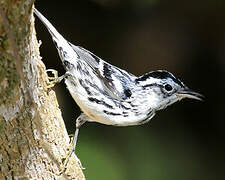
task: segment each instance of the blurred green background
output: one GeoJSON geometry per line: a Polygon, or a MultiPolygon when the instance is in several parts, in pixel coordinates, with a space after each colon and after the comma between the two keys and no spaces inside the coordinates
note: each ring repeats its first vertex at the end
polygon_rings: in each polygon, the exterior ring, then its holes
{"type": "MultiPolygon", "coordinates": [[[[225,0],[191,0],[187,1],[177,0],[166,1],[154,0],[81,0],[47,1],[36,1],[36,6],[57,28],[64,37],[75,45],[80,45],[94,53],[110,63],[138,75],[157,69],[165,69],[171,72],[184,81],[187,86],[204,94],[206,98],[204,102],[199,102],[191,100],[185,100],[175,104],[160,112],[148,124],[131,127],[115,127],[92,123],[87,123],[82,126],[79,136],[77,148],[77,154],[86,168],[84,172],[87,179],[92,180],[106,179],[115,180],[212,180],[225,179],[225,119],[224,115],[225,97],[225,0]]],[[[38,39],[42,39],[41,52],[44,62],[48,68],[54,68],[63,75],[64,71],[56,50],[45,27],[37,19],[36,24],[38,39]]],[[[75,120],[79,115],[79,109],[66,89],[64,83],[60,83],[55,88],[60,106],[69,134],[73,133],[75,129],[75,120]]]]}

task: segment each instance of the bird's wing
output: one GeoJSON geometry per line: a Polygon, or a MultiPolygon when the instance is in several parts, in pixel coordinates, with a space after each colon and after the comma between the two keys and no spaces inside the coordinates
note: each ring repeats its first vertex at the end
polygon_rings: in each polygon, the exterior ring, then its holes
{"type": "Polygon", "coordinates": [[[133,80],[137,77],[131,74],[130,74],[125,71],[118,68],[106,62],[94,54],[87,50],[81,47],[73,45],[74,44],[69,43],[71,47],[72,47],[79,57],[81,59],[85,61],[91,68],[97,77],[101,80],[103,85],[104,85],[106,92],[119,101],[124,100],[130,96],[131,90],[133,86],[133,80]]]}

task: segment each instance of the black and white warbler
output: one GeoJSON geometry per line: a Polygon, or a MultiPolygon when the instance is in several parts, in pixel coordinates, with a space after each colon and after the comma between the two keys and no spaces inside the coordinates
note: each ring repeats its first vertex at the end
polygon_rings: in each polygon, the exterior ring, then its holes
{"type": "Polygon", "coordinates": [[[65,75],[58,78],[60,82],[63,78],[70,93],[83,112],[78,118],[76,122],[76,128],[74,140],[74,148],[75,148],[80,126],[87,121],[90,122],[96,122],[108,125],[123,126],[138,125],[146,123],[154,116],[157,111],[163,109],[179,100],[186,98],[201,100],[202,95],[196,92],[191,90],[172,74],[164,70],[159,70],[150,72],[138,77],[106,62],[89,51],[81,47],[73,45],[65,39],[57,31],[53,26],[38,10],[34,9],[34,12],[47,28],[51,35],[54,43],[57,49],[63,65],[66,71],[65,75]]]}

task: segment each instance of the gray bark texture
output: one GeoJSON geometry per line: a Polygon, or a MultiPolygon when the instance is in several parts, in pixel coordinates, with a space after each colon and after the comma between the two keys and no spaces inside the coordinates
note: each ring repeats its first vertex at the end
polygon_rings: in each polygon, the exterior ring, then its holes
{"type": "Polygon", "coordinates": [[[42,179],[46,180],[57,179],[85,179],[81,169],[76,161],[75,156],[71,157],[65,172],[60,174],[63,159],[67,153],[69,145],[69,139],[56,98],[54,91],[46,87],[48,80],[45,70],[45,66],[40,59],[39,52],[39,45],[36,38],[36,33],[34,27],[34,20],[32,7],[35,0],[0,0],[0,180],[5,179],[24,179],[42,179]]]}

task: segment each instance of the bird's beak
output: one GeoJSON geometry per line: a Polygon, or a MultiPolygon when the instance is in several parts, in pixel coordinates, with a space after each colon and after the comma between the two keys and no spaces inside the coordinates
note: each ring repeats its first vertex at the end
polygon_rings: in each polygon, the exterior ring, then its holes
{"type": "Polygon", "coordinates": [[[203,101],[203,98],[204,96],[190,89],[185,87],[186,88],[184,88],[177,92],[178,96],[179,96],[183,99],[184,98],[189,98],[198,100],[203,101]]]}

